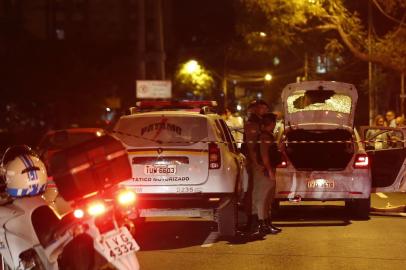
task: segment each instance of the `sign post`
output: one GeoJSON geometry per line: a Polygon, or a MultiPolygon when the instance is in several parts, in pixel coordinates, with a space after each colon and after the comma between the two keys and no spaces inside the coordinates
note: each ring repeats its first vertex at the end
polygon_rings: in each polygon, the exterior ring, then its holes
{"type": "Polygon", "coordinates": [[[172,86],[171,81],[161,80],[137,80],[136,83],[136,98],[139,99],[163,99],[172,98],[172,86]]]}

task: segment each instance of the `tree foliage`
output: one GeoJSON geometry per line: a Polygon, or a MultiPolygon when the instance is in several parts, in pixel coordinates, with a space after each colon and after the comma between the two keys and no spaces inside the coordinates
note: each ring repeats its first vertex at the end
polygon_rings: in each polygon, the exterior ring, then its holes
{"type": "MultiPolygon", "coordinates": [[[[377,34],[374,30],[371,36],[371,44],[368,43],[368,31],[367,16],[361,16],[359,11],[354,8],[350,8],[352,2],[343,0],[330,1],[326,0],[241,0],[242,5],[246,8],[247,16],[243,17],[244,22],[237,28],[243,35],[248,43],[258,50],[272,49],[276,46],[283,47],[302,44],[312,35],[324,35],[324,39],[321,39],[324,44],[324,49],[330,53],[338,54],[345,46],[357,58],[365,61],[369,60],[387,68],[401,72],[406,72],[406,2],[402,0],[371,0],[374,10],[378,10],[385,19],[390,21],[385,28],[383,33],[377,34]],[[261,30],[269,33],[264,41],[258,34],[261,30]],[[331,38],[331,33],[335,33],[336,38],[331,38]],[[253,24],[252,18],[256,18],[253,24]]],[[[358,7],[367,10],[367,0],[364,6],[358,7]]]]}

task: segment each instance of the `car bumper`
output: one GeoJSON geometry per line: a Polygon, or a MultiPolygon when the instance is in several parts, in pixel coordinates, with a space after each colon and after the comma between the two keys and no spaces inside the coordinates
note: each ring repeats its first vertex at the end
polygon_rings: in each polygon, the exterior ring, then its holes
{"type": "Polygon", "coordinates": [[[276,180],[277,178],[277,184],[275,198],[280,199],[291,199],[299,198],[305,200],[321,200],[319,201],[336,200],[357,199],[370,198],[371,186],[370,174],[368,170],[363,171],[339,172],[313,171],[304,171],[282,170],[277,170],[276,180]],[[310,181],[325,181],[333,184],[333,186],[316,187],[308,185],[310,181]]]}

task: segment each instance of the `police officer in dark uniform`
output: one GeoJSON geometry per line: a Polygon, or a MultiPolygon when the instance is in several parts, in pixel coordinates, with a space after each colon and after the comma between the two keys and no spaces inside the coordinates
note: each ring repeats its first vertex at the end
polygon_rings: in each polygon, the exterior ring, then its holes
{"type": "Polygon", "coordinates": [[[247,229],[253,231],[257,230],[258,226],[258,214],[255,207],[253,208],[252,202],[253,180],[253,171],[256,166],[257,168],[256,149],[256,144],[260,133],[261,119],[262,115],[269,111],[269,106],[265,101],[261,100],[253,100],[248,107],[248,119],[244,125],[244,143],[243,147],[247,160],[247,169],[249,176],[248,190],[244,201],[245,209],[247,216],[247,229]]]}
{"type": "Polygon", "coordinates": [[[260,129],[260,133],[258,137],[260,142],[257,146],[255,167],[253,169],[254,182],[253,183],[253,210],[255,210],[258,215],[258,232],[262,234],[274,234],[278,233],[282,230],[272,225],[271,213],[271,209],[270,207],[274,199],[276,184],[276,167],[280,162],[277,157],[278,153],[273,133],[276,123],[276,115],[272,113],[267,113],[262,116],[260,129]]]}

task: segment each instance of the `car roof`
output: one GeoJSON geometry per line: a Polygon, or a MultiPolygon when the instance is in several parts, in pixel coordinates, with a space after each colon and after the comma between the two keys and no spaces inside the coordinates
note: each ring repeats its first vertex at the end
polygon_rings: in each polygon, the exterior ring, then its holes
{"type": "Polygon", "coordinates": [[[206,118],[213,118],[220,117],[220,115],[213,113],[203,114],[199,112],[194,111],[180,110],[161,110],[163,111],[158,111],[140,112],[129,115],[122,116],[121,118],[135,118],[145,116],[161,116],[162,114],[176,116],[192,116],[206,118]]]}
{"type": "Polygon", "coordinates": [[[47,135],[52,135],[56,133],[63,132],[72,133],[70,134],[79,133],[95,133],[99,131],[104,131],[104,129],[100,128],[69,128],[65,129],[51,130],[47,132],[47,135]]]}

